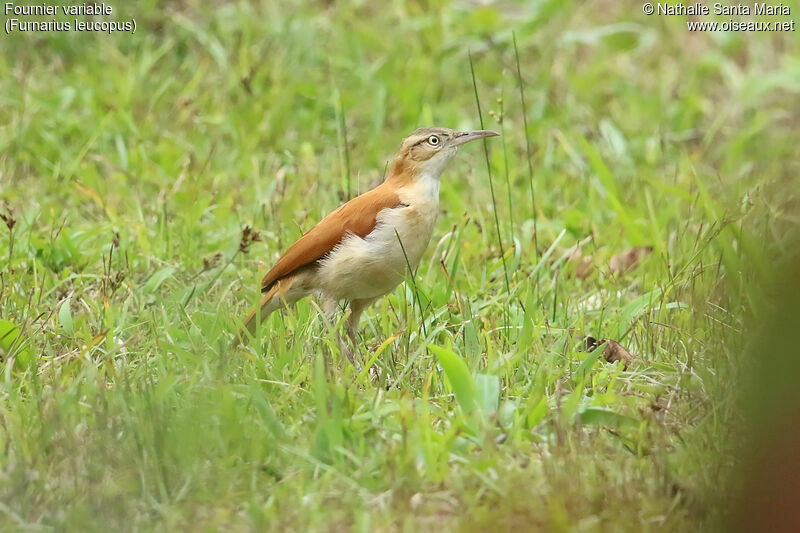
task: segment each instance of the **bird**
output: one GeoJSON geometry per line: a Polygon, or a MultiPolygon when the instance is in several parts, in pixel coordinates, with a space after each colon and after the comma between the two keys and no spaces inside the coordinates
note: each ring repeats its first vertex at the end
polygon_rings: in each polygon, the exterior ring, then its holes
{"type": "MultiPolygon", "coordinates": [[[[492,130],[459,131],[441,127],[425,127],[416,130],[403,139],[383,182],[374,188],[350,200],[332,212],[290,246],[262,279],[260,305],[245,318],[244,325],[251,335],[255,335],[257,323],[264,320],[273,312],[312,294],[321,298],[323,310],[328,314],[336,310],[339,302],[349,302],[350,314],[346,321],[346,333],[356,347],[358,324],[365,309],[375,301],[391,292],[405,279],[406,271],[416,269],[432,235],[439,209],[440,178],[449,161],[455,156],[460,146],[471,141],[500,135],[492,130]]],[[[352,354],[347,348],[344,353],[355,364],[352,354]]]]}

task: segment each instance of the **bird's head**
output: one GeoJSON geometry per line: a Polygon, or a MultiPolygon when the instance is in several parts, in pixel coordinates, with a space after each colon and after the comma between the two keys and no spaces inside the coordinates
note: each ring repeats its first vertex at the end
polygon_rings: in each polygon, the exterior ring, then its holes
{"type": "Polygon", "coordinates": [[[428,127],[418,129],[404,139],[395,157],[391,171],[392,175],[414,178],[425,175],[435,178],[438,178],[449,160],[456,154],[459,146],[471,141],[499,135],[498,133],[490,130],[460,131],[439,127],[428,127]]]}

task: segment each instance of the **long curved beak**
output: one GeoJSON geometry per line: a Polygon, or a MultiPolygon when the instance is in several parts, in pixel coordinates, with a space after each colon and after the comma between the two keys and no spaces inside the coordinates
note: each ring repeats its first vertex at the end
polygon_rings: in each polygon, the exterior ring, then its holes
{"type": "Polygon", "coordinates": [[[494,131],[490,130],[474,130],[476,131],[462,132],[456,137],[452,141],[452,146],[458,146],[471,141],[495,136],[499,136],[500,134],[494,131]]]}

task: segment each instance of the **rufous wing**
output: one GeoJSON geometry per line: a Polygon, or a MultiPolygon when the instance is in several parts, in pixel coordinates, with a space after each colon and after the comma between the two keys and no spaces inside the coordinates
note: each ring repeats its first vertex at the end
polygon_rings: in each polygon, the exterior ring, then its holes
{"type": "Polygon", "coordinates": [[[349,201],[331,213],[288,248],[262,280],[262,292],[268,291],[279,280],[288,276],[320,259],[330,252],[349,232],[363,238],[374,229],[378,213],[385,208],[394,208],[400,206],[401,202],[395,188],[385,182],[376,188],[349,201]]]}

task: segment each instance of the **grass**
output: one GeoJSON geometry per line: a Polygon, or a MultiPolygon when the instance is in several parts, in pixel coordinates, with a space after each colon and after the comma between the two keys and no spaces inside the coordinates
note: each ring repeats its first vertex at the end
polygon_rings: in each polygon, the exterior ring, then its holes
{"type": "Polygon", "coordinates": [[[724,482],[733,462],[740,347],[749,321],[763,309],[758,287],[778,269],[772,259],[795,215],[797,111],[789,105],[800,93],[800,56],[796,34],[689,33],[681,17],[642,17],[638,3],[540,3],[396,2],[381,8],[370,2],[144,2],[114,4],[115,17],[138,21],[135,35],[17,34],[0,39],[0,211],[9,223],[0,230],[0,343],[6,366],[0,386],[0,514],[7,530],[218,529],[411,530],[415,529],[694,530],[721,519],[731,492],[724,482]],[[339,203],[379,182],[399,139],[418,126],[503,129],[502,138],[465,148],[443,177],[440,220],[423,262],[409,281],[372,307],[362,320],[363,355],[385,370],[379,383],[348,365],[330,328],[312,300],[268,319],[253,347],[230,348],[238,321],[257,300],[259,279],[283,249],[339,203]],[[581,349],[584,335],[619,340],[635,357],[628,370],[581,349]],[[611,259],[639,245],[653,250],[628,272],[612,273],[611,259]],[[243,240],[246,225],[259,233],[243,240]]]}

